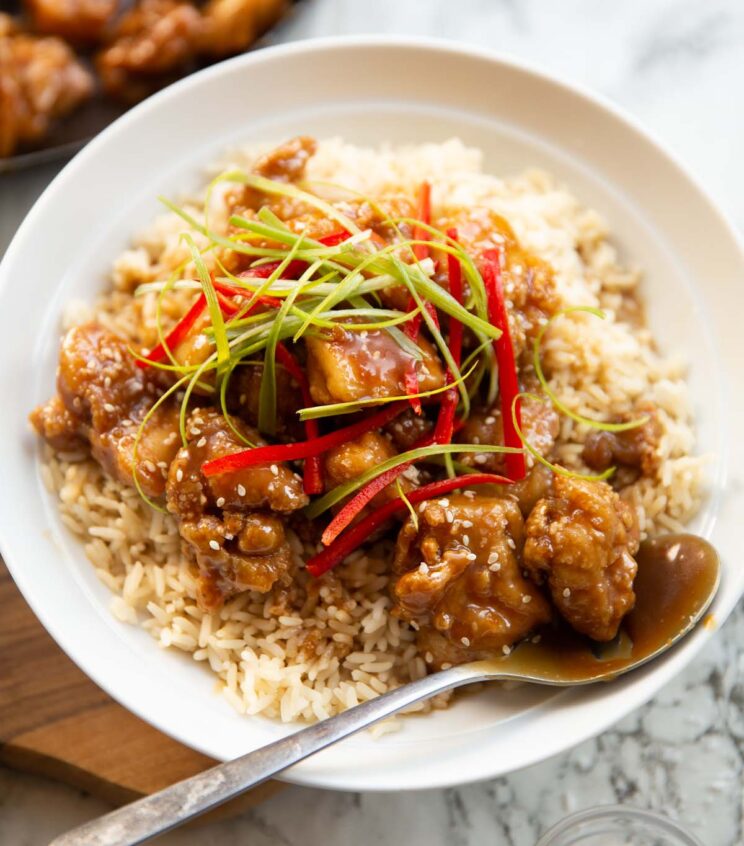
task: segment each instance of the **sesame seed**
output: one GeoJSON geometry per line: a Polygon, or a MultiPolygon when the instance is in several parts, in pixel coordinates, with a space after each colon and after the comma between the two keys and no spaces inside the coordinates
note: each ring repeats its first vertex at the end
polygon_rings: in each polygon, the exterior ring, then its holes
{"type": "Polygon", "coordinates": [[[218,541],[217,541],[213,539],[209,541],[209,544],[210,548],[216,551],[220,549],[220,545],[218,541]]]}
{"type": "Polygon", "coordinates": [[[197,442],[196,446],[199,448],[203,447],[206,445],[207,441],[206,437],[202,436],[197,442]]]}
{"type": "Polygon", "coordinates": [[[469,499],[474,499],[476,495],[474,491],[464,491],[464,496],[469,499]]]}
{"type": "Polygon", "coordinates": [[[465,637],[461,637],[461,642],[463,646],[468,647],[470,646],[470,642],[469,638],[465,637]]]}
{"type": "Polygon", "coordinates": [[[276,464],[272,464],[270,467],[270,471],[274,476],[278,476],[279,472],[278,466],[276,464]]]}
{"type": "Polygon", "coordinates": [[[473,526],[473,522],[469,520],[463,520],[461,525],[465,528],[470,528],[473,526]]]}
{"type": "Polygon", "coordinates": [[[479,464],[483,464],[487,462],[487,456],[484,454],[476,454],[474,458],[475,463],[479,464]]]}
{"type": "Polygon", "coordinates": [[[484,421],[487,425],[491,425],[495,423],[496,422],[496,418],[494,416],[490,415],[486,417],[484,421]]]}
{"type": "Polygon", "coordinates": [[[449,500],[445,498],[443,498],[438,501],[438,504],[445,508],[449,507],[449,500]]]}
{"type": "Polygon", "coordinates": [[[571,596],[571,590],[568,588],[564,588],[562,595],[567,598],[571,596]]]}
{"type": "Polygon", "coordinates": [[[450,669],[453,665],[449,662],[445,662],[441,664],[441,669],[444,670],[450,669]]]}
{"type": "Polygon", "coordinates": [[[424,656],[427,663],[432,663],[433,661],[433,656],[431,652],[427,651],[424,656]]]}
{"type": "Polygon", "coordinates": [[[496,562],[489,565],[489,570],[494,573],[499,572],[501,568],[501,564],[498,562],[496,562]]]}
{"type": "Polygon", "coordinates": [[[528,595],[523,595],[522,599],[522,603],[525,604],[529,604],[532,600],[532,596],[528,595]]]}
{"type": "Polygon", "coordinates": [[[466,559],[470,561],[474,561],[477,559],[477,555],[475,553],[469,552],[465,555],[466,559]]]}
{"type": "Polygon", "coordinates": [[[223,497],[219,497],[216,501],[216,505],[220,508],[224,506],[225,502],[225,498],[223,497]]]}
{"type": "Polygon", "coordinates": [[[240,497],[244,497],[246,495],[246,491],[245,487],[241,484],[237,484],[237,492],[240,497]]]}
{"type": "Polygon", "coordinates": [[[537,634],[539,635],[535,635],[532,639],[532,643],[534,644],[536,644],[540,643],[541,639],[541,635],[537,634]]]}
{"type": "Polygon", "coordinates": [[[448,509],[445,511],[446,515],[447,522],[452,523],[454,520],[454,514],[452,510],[448,509]]]}
{"type": "Polygon", "coordinates": [[[104,404],[104,408],[107,412],[112,413],[116,411],[115,406],[111,403],[108,402],[104,404]]]}
{"type": "Polygon", "coordinates": [[[176,480],[180,483],[183,479],[183,470],[179,467],[176,472],[176,480]]]}
{"type": "Polygon", "coordinates": [[[428,574],[429,570],[428,566],[425,562],[421,562],[418,569],[421,574],[424,575],[428,574]]]}
{"type": "Polygon", "coordinates": [[[516,545],[514,540],[512,540],[514,539],[510,537],[507,539],[507,543],[511,549],[516,549],[516,545]]]}
{"type": "Polygon", "coordinates": [[[502,651],[504,655],[509,655],[511,651],[510,647],[506,645],[502,645],[502,651]]]}
{"type": "Polygon", "coordinates": [[[468,547],[470,543],[470,539],[468,534],[463,534],[462,539],[463,543],[468,547]]]}
{"type": "Polygon", "coordinates": [[[494,551],[489,554],[488,561],[488,565],[493,564],[497,562],[499,557],[497,552],[494,551]]]}

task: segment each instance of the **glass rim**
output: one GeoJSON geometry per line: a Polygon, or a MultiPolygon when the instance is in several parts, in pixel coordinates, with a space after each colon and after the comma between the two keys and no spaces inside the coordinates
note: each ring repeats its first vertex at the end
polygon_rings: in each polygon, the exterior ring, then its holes
{"type": "Polygon", "coordinates": [[[653,824],[661,832],[675,835],[679,838],[680,846],[705,846],[698,838],[675,821],[657,812],[636,807],[612,804],[598,806],[573,813],[559,821],[544,832],[537,842],[535,846],[553,846],[554,839],[579,824],[612,817],[641,821],[653,824]]]}

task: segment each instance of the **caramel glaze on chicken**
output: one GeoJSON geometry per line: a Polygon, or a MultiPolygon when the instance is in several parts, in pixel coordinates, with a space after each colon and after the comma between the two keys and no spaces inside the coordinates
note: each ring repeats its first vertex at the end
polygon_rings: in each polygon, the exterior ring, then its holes
{"type": "MultiPolygon", "coordinates": [[[[596,432],[583,445],[583,460],[591,469],[621,468],[615,485],[558,474],[536,462],[519,482],[454,493],[417,504],[399,528],[390,573],[392,613],[415,628],[421,653],[433,667],[503,653],[535,631],[560,621],[597,642],[611,640],[633,605],[639,532],[634,512],[620,497],[623,485],[657,470],[660,427],[653,408],[639,408],[647,423],[624,433],[596,432]]],[[[293,590],[314,592],[316,583],[300,570],[290,545],[292,529],[307,546],[316,547],[327,520],[312,521],[301,513],[308,500],[299,474],[302,463],[269,462],[207,477],[204,464],[267,442],[257,430],[262,360],[243,361],[234,371],[226,396],[229,421],[211,392],[214,374],[205,374],[207,389],[193,395],[186,409],[185,442],[179,427],[180,396],[154,403],[173,382],[172,374],[138,366],[126,342],[93,322],[70,330],[62,341],[56,395],[30,416],[35,429],[59,452],[78,452],[86,447],[107,473],[123,484],[138,484],[148,496],[162,499],[178,527],[185,556],[194,563],[200,605],[211,610],[243,590],[270,594],[277,608],[293,590]]],[[[444,387],[447,370],[424,326],[416,358],[385,329],[337,328],[315,327],[294,347],[296,366],[302,368],[312,400],[318,404],[374,401],[406,394],[412,366],[422,393],[444,387]]],[[[488,209],[444,209],[438,226],[457,226],[459,240],[477,263],[484,250],[498,248],[503,256],[503,283],[522,388],[536,390],[529,352],[537,331],[560,306],[549,266],[525,252],[506,222],[488,209]]],[[[434,401],[419,414],[409,407],[377,431],[367,431],[327,449],[320,461],[325,491],[356,479],[418,444],[431,442],[438,405],[434,401]]],[[[336,231],[339,224],[295,197],[269,196],[254,187],[237,186],[227,200],[233,211],[250,218],[266,205],[294,231],[317,237],[336,231]]],[[[336,200],[337,209],[387,245],[409,235],[414,199],[390,195],[378,203],[336,200]]],[[[293,443],[308,437],[296,413],[306,403],[297,372],[277,368],[275,444],[293,443]]],[[[262,156],[254,168],[262,176],[287,183],[300,180],[317,146],[311,138],[299,137],[262,156]]],[[[554,462],[560,421],[551,404],[526,399],[522,406],[522,430],[540,458],[554,462]]],[[[455,439],[463,444],[501,444],[504,436],[500,402],[486,402],[482,388],[455,439]]],[[[355,520],[444,472],[435,464],[412,467],[368,502],[355,520]]],[[[195,367],[213,351],[205,314],[173,351],[175,362],[195,367]]],[[[148,0],[148,10],[163,9],[162,26],[176,26],[176,16],[185,14],[183,49],[188,50],[188,10],[175,0],[148,0]]],[[[505,473],[503,455],[463,452],[456,459],[478,472],[505,473]]],[[[407,310],[403,289],[392,285],[379,293],[387,306],[407,310]]],[[[135,54],[166,66],[171,59],[153,43],[135,54]]],[[[320,420],[321,434],[348,424],[342,417],[320,420]]],[[[230,17],[229,0],[212,0],[207,10],[230,17]]],[[[228,252],[221,258],[239,272],[246,258],[228,252]]],[[[434,255],[433,279],[445,285],[440,258],[434,255]]],[[[136,21],[130,20],[131,49],[139,36],[136,21]]]]}

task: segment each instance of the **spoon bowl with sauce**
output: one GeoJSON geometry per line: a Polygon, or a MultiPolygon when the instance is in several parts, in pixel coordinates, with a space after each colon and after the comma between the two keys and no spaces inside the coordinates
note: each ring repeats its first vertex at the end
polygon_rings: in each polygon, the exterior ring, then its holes
{"type": "Polygon", "coordinates": [[[599,645],[562,626],[519,644],[508,656],[467,663],[428,675],[240,757],[221,764],[57,837],[50,846],[137,846],[242,793],[321,750],[421,700],[461,686],[488,681],[517,681],[555,686],[571,686],[610,681],[658,657],[689,633],[706,614],[720,583],[720,564],[717,552],[706,540],[691,534],[674,534],[642,542],[637,558],[638,572],[634,585],[636,605],[624,621],[620,634],[612,643],[599,645]]]}

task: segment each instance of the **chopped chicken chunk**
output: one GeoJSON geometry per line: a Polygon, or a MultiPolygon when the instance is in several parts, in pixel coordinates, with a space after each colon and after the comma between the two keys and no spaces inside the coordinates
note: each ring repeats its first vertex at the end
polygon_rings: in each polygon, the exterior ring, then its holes
{"type": "Polygon", "coordinates": [[[660,459],[658,449],[662,430],[652,408],[648,413],[648,421],[641,426],[621,432],[595,431],[588,436],[584,446],[582,457],[587,466],[596,471],[602,472],[613,466],[618,467],[610,482],[617,490],[633,483],[641,476],[652,477],[658,468],[660,459]]]}
{"type": "MultiPolygon", "coordinates": [[[[180,534],[193,551],[200,569],[199,600],[205,608],[218,607],[225,598],[244,590],[268,591],[290,568],[291,556],[282,520],[270,512],[290,512],[307,504],[301,481],[285,464],[260,465],[208,478],[201,473],[203,463],[244,449],[245,445],[231,429],[222,415],[214,409],[197,409],[190,414],[187,425],[188,444],[180,449],[170,467],[167,488],[167,508],[178,520],[180,534]]],[[[235,419],[232,424],[254,445],[264,444],[256,432],[235,419]]]]}
{"type": "Polygon", "coordinates": [[[538,501],[527,521],[523,566],[538,584],[547,583],[554,603],[561,614],[574,629],[598,641],[609,641],[616,635],[622,618],[634,607],[633,581],[638,570],[634,556],[638,548],[638,530],[633,512],[606,483],[556,476],[553,483],[553,493],[538,501]]]}
{"type": "Polygon", "coordinates": [[[437,650],[439,664],[444,657],[451,663],[502,651],[551,618],[550,607],[536,586],[522,576],[519,559],[523,540],[523,520],[516,502],[506,499],[456,494],[443,499],[426,502],[419,510],[419,528],[409,517],[399,533],[393,565],[394,577],[392,591],[397,616],[416,624],[422,632],[433,631],[446,638],[453,650],[437,650]]]}
{"type": "MultiPolygon", "coordinates": [[[[402,395],[406,394],[405,377],[411,358],[387,331],[381,330],[358,332],[338,327],[321,337],[307,337],[308,360],[307,367],[311,394],[316,403],[323,404],[402,395]]],[[[432,345],[422,337],[418,343],[423,356],[416,366],[421,392],[444,386],[444,375],[440,361],[432,345]]]]}
{"type": "Polygon", "coordinates": [[[143,428],[142,423],[162,391],[156,376],[137,367],[126,342],[96,324],[89,324],[71,329],[64,338],[61,350],[57,381],[58,395],[32,413],[31,422],[40,434],[55,448],[70,448],[89,441],[92,454],[111,477],[128,485],[134,484],[134,474],[148,497],[163,495],[168,467],[179,446],[177,405],[167,399],[152,412],[143,428]]]}
{"type": "Polygon", "coordinates": [[[92,76],[77,59],[69,47],[60,39],[52,37],[37,38],[20,33],[15,34],[10,26],[3,27],[9,34],[0,35],[0,157],[12,155],[19,146],[36,142],[46,135],[53,123],[71,112],[92,95],[94,86],[92,76]]]}
{"type": "Polygon", "coordinates": [[[179,0],[142,0],[121,18],[114,31],[111,43],[96,57],[96,65],[105,90],[110,94],[126,102],[137,102],[186,70],[197,54],[203,26],[202,18],[198,10],[190,3],[179,0]]]}
{"type": "MultiPolygon", "coordinates": [[[[324,455],[324,478],[328,489],[355,479],[364,473],[396,455],[396,450],[386,437],[376,432],[369,432],[330,450],[324,455]]],[[[371,506],[382,505],[386,500],[399,496],[396,484],[392,483],[371,500],[371,506]]],[[[411,482],[401,475],[400,480],[404,493],[411,489],[411,482]]]]}
{"type": "MultiPolygon", "coordinates": [[[[523,400],[521,407],[522,430],[526,439],[542,457],[549,457],[559,432],[559,417],[551,403],[523,400]]],[[[459,442],[471,444],[502,445],[504,441],[502,415],[499,407],[489,409],[479,409],[473,411],[458,437],[459,442]]],[[[484,472],[504,473],[504,455],[497,453],[464,453],[458,456],[458,460],[467,465],[475,467],[484,472]]]]}

